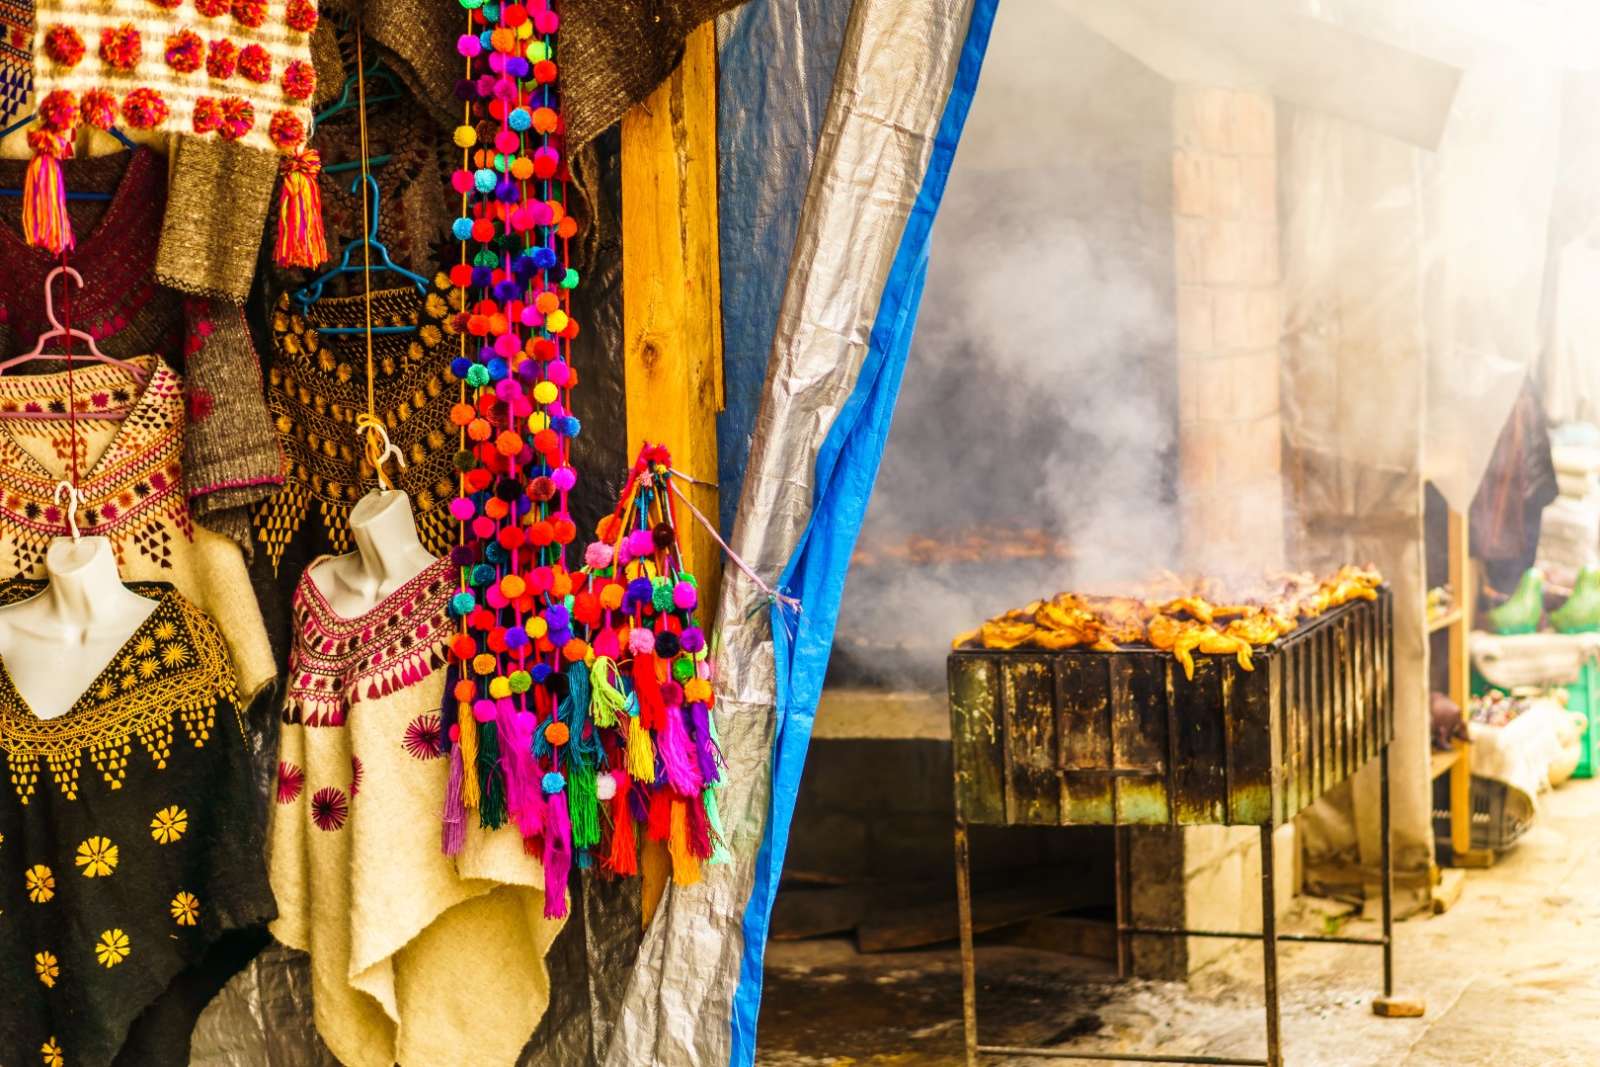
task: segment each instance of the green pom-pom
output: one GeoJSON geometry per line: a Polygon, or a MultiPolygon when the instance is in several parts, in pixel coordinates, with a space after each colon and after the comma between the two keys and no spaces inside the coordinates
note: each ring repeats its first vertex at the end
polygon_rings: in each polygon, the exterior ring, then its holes
{"type": "Polygon", "coordinates": [[[694,677],[695,671],[693,660],[687,657],[681,657],[673,661],[671,672],[674,679],[681,683],[686,682],[694,677]]]}
{"type": "Polygon", "coordinates": [[[561,287],[569,290],[577,287],[579,283],[579,274],[577,270],[569,267],[565,272],[560,283],[561,287]]]}
{"type": "Polygon", "coordinates": [[[517,670],[510,675],[508,681],[512,693],[520,694],[528,692],[532,684],[531,676],[527,671],[517,670]]]}

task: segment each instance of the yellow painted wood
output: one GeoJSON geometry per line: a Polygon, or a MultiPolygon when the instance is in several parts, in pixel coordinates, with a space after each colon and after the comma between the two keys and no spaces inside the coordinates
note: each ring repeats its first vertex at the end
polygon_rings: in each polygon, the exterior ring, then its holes
{"type": "MultiPolygon", "coordinates": [[[[717,468],[716,413],[723,408],[722,345],[716,187],[716,65],[714,25],[707,23],[689,35],[682,63],[646,100],[625,114],[621,124],[623,301],[626,412],[630,457],[646,442],[668,446],[677,469],[703,482],[715,483],[717,468]]],[[[723,562],[715,541],[677,500],[679,534],[689,568],[700,582],[703,625],[711,626],[723,562]]],[[[663,845],[647,843],[641,867],[644,881],[644,920],[647,925],[658,904],[670,866],[663,845]]],[[[680,482],[680,486],[710,522],[717,522],[718,498],[715,486],[680,482]]]]}

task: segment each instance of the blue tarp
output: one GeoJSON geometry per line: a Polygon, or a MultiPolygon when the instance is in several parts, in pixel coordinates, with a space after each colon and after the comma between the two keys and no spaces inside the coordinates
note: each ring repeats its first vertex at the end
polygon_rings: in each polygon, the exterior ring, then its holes
{"type": "Polygon", "coordinates": [[[741,1067],[753,1064],[764,955],[773,903],[783,864],[792,815],[831,646],[847,570],[889,432],[926,275],[932,227],[977,84],[998,0],[976,0],[955,78],[921,188],[906,225],[872,330],[869,350],[852,393],[830,429],[817,458],[813,511],[808,525],[782,576],[782,587],[800,598],[805,611],[797,618],[774,607],[772,622],[777,670],[777,718],[772,771],[772,800],[744,924],[745,942],[741,978],[733,1006],[731,1065],[741,1067]]]}

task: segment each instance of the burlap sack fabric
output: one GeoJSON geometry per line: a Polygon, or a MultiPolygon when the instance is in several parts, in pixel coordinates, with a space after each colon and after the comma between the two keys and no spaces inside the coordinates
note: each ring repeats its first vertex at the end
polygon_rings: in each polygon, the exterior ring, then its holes
{"type": "MultiPolygon", "coordinates": [[[[277,161],[273,154],[224,143],[179,136],[172,151],[172,204],[158,257],[157,274],[164,284],[185,291],[243,302],[248,294],[272,197],[277,161]]],[[[563,103],[569,150],[576,153],[662,82],[678,61],[684,39],[692,29],[743,0],[564,0],[560,61],[563,67],[563,103]]],[[[460,120],[454,87],[462,69],[453,43],[465,27],[465,12],[451,0],[324,0],[324,24],[361,17],[365,33],[422,106],[448,129],[460,120]]],[[[338,53],[320,33],[311,42],[319,80],[318,105],[335,96],[347,72],[330,70],[338,53]]]]}

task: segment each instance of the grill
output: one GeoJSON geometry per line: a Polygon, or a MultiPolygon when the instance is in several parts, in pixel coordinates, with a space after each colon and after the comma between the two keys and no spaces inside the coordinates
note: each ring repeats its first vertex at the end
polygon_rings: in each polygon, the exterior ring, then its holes
{"type": "Polygon", "coordinates": [[[1342,604],[1254,654],[1254,670],[1246,671],[1231,657],[1197,656],[1191,681],[1172,655],[1154,650],[958,651],[948,657],[948,671],[958,813],[969,823],[1016,825],[1281,825],[1380,752],[1393,736],[1391,677],[1392,598],[1385,588],[1376,600],[1342,604]]]}
{"type": "Polygon", "coordinates": [[[1392,666],[1393,605],[1390,590],[1382,587],[1376,600],[1341,604],[1253,654],[1253,670],[1245,671],[1232,657],[1196,655],[1194,677],[1188,679],[1174,656],[1153,649],[956,651],[947,660],[955,776],[957,872],[968,1066],[986,1054],[1129,1062],[1230,1064],[1281,1067],[1276,947],[1280,941],[1362,944],[1383,948],[1384,995],[1374,1001],[1375,1013],[1391,1016],[1420,1016],[1421,1003],[1394,998],[1388,747],[1394,736],[1392,666]],[[1267,1058],[1151,1056],[978,1045],[967,824],[994,825],[1259,826],[1262,855],[1262,933],[1137,926],[1128,921],[1125,835],[1116,833],[1118,974],[1126,974],[1129,938],[1136,936],[1239,938],[1263,943],[1267,1058]],[[1381,763],[1382,937],[1277,934],[1272,832],[1376,756],[1381,763]]]}

